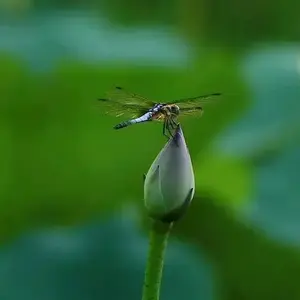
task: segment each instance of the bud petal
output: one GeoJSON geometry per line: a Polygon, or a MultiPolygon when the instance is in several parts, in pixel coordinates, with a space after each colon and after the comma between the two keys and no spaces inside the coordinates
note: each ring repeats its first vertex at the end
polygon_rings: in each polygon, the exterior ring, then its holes
{"type": "Polygon", "coordinates": [[[144,197],[145,205],[150,216],[161,221],[171,222],[175,221],[183,214],[193,198],[195,189],[194,174],[190,156],[186,144],[182,130],[180,126],[178,126],[173,138],[169,140],[153,162],[146,176],[144,184],[144,197]]]}

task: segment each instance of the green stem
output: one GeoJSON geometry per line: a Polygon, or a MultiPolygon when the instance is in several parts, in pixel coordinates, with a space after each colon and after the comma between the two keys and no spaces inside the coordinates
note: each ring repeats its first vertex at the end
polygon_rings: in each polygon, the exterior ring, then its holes
{"type": "Polygon", "coordinates": [[[161,282],[165,251],[167,244],[169,234],[172,227],[172,223],[163,223],[158,221],[154,221],[150,232],[149,243],[149,248],[147,261],[144,281],[143,290],[142,300],[159,300],[161,282]]]}

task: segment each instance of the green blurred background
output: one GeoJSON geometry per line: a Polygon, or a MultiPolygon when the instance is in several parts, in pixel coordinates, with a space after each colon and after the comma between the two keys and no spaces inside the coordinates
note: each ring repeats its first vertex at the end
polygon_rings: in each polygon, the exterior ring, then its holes
{"type": "Polygon", "coordinates": [[[140,299],[147,246],[148,219],[143,208],[143,176],[166,141],[161,132],[161,124],[142,124],[118,131],[111,129],[120,119],[104,116],[96,100],[112,87],[117,85],[155,100],[164,101],[214,92],[223,92],[222,101],[207,108],[201,119],[193,118],[182,120],[182,126],[193,161],[196,179],[196,196],[186,216],[175,226],[167,252],[162,289],[162,299],[255,300],[300,299],[299,275],[300,271],[300,154],[300,58],[299,31],[300,3],[294,0],[257,2],[193,1],[106,0],[98,1],[1,0],[0,5],[0,154],[1,163],[0,174],[0,300],[140,299]]]}

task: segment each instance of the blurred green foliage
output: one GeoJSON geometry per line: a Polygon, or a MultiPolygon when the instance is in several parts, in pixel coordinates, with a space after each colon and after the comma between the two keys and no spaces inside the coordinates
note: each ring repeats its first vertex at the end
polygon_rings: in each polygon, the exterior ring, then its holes
{"type": "MultiPolygon", "coordinates": [[[[147,255],[147,239],[129,219],[116,214],[109,219],[85,224],[84,226],[74,226],[70,228],[54,228],[27,234],[0,252],[0,298],[7,300],[37,300],[41,299],[48,300],[112,299],[137,300],[141,298],[145,262],[147,255]]],[[[161,293],[162,299],[167,298],[179,300],[185,297],[212,299],[214,294],[212,276],[212,269],[209,264],[199,257],[199,253],[178,242],[171,240],[168,246],[167,253],[163,284],[161,293]],[[178,274],[185,274],[180,280],[180,285],[173,286],[178,279],[178,274]]]]}
{"type": "Polygon", "coordinates": [[[162,2],[146,0],[142,1],[133,0],[126,2],[119,0],[112,1],[104,1],[93,6],[99,13],[104,11],[113,22],[124,25],[139,26],[146,24],[174,25],[183,38],[187,39],[196,45],[200,45],[204,42],[206,46],[218,46],[225,49],[229,48],[238,50],[237,53],[242,49],[247,50],[248,47],[258,43],[264,43],[279,40],[286,42],[298,41],[300,37],[300,33],[297,25],[298,24],[300,4],[296,1],[290,0],[286,2],[278,1],[273,5],[270,1],[266,2],[254,1],[247,3],[234,1],[226,2],[219,0],[211,1],[207,0],[195,1],[197,0],[166,1],[162,2]],[[135,9],[127,9],[131,7],[135,9]]]}
{"type": "Polygon", "coordinates": [[[197,175],[196,186],[197,190],[210,190],[216,201],[222,201],[223,205],[234,206],[241,205],[253,195],[253,190],[254,172],[253,167],[249,162],[244,159],[236,158],[233,156],[225,155],[209,148],[207,151],[198,155],[197,163],[194,168],[198,170],[197,175]]]}
{"type": "Polygon", "coordinates": [[[224,205],[217,204],[210,192],[202,191],[201,196],[196,196],[187,214],[181,222],[177,224],[174,233],[183,241],[195,244],[203,251],[215,267],[215,271],[219,284],[220,299],[229,300],[235,300],[274,299],[279,300],[286,299],[295,300],[300,298],[300,290],[298,280],[298,275],[300,271],[300,260],[299,249],[270,240],[260,229],[248,226],[236,215],[228,209],[224,209],[224,205]]]}

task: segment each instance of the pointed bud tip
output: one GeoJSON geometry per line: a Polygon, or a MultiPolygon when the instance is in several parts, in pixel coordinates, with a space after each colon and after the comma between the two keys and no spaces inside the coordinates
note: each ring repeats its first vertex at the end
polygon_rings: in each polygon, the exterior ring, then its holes
{"type": "Polygon", "coordinates": [[[179,146],[181,141],[182,141],[183,135],[183,134],[180,124],[177,125],[179,126],[177,126],[173,136],[170,140],[170,144],[171,142],[172,144],[177,146],[177,147],[179,146]]]}

